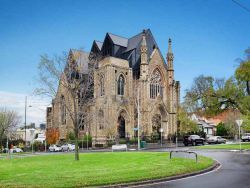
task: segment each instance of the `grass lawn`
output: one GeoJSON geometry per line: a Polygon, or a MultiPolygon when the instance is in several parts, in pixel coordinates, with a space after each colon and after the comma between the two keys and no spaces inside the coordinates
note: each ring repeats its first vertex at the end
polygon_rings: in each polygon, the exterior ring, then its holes
{"type": "MultiPolygon", "coordinates": [[[[223,149],[236,150],[238,149],[239,151],[240,147],[240,145],[238,144],[211,144],[213,145],[197,146],[196,147],[196,148],[203,149],[223,149]]],[[[244,149],[250,149],[250,143],[242,143],[241,146],[243,147],[240,148],[244,149]]]]}
{"type": "Polygon", "coordinates": [[[207,168],[213,164],[213,160],[209,158],[199,156],[197,164],[193,159],[176,158],[169,160],[169,153],[157,152],[116,152],[114,153],[92,153],[80,154],[80,161],[74,161],[74,154],[70,154],[52,155],[18,158],[10,160],[4,159],[0,159],[0,187],[77,187],[88,186],[105,185],[119,183],[129,182],[159,178],[198,171],[207,168]]]}

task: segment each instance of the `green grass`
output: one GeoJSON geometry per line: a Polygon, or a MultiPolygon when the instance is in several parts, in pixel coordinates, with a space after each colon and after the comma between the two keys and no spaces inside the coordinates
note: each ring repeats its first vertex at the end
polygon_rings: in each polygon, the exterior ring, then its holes
{"type": "Polygon", "coordinates": [[[69,154],[53,155],[18,158],[10,160],[4,159],[0,159],[0,187],[77,187],[88,186],[105,185],[143,180],[160,178],[197,171],[207,168],[213,164],[213,160],[209,158],[199,156],[197,164],[193,159],[176,158],[169,160],[169,153],[157,152],[116,152],[114,153],[96,153],[80,154],[80,161],[74,161],[74,154],[69,154]]]}
{"type": "MultiPolygon", "coordinates": [[[[211,144],[213,145],[197,146],[196,147],[196,148],[203,149],[220,149],[235,150],[239,150],[240,148],[240,146],[239,144],[211,144]]],[[[242,143],[241,146],[242,146],[241,148],[244,149],[250,149],[250,143],[242,143]]]]}

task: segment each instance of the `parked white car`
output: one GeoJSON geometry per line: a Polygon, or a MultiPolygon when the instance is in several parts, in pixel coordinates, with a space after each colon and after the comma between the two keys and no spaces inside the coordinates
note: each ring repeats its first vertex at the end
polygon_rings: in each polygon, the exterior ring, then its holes
{"type": "Polygon", "coordinates": [[[244,133],[241,138],[243,142],[248,141],[250,141],[250,133],[244,133]]]}
{"type": "Polygon", "coordinates": [[[22,149],[15,147],[17,148],[10,149],[10,153],[20,153],[24,151],[22,149]]]}
{"type": "Polygon", "coordinates": [[[61,146],[57,145],[52,145],[49,147],[49,151],[51,152],[55,151],[54,152],[62,151],[62,150],[61,146]]]}
{"type": "Polygon", "coordinates": [[[209,137],[207,140],[207,143],[210,144],[214,143],[215,144],[225,143],[224,144],[226,143],[226,139],[225,139],[220,136],[211,136],[213,137],[209,137]]]}
{"type": "Polygon", "coordinates": [[[64,151],[74,151],[75,149],[75,145],[73,144],[65,144],[61,146],[63,152],[64,151]]]}

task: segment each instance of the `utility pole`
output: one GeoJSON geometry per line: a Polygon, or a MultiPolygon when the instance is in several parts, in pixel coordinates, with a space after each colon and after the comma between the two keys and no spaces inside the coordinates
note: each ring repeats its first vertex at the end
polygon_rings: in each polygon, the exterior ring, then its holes
{"type": "Polygon", "coordinates": [[[139,94],[139,81],[138,83],[138,88],[137,97],[138,105],[137,106],[138,110],[137,108],[138,118],[138,123],[137,127],[138,131],[137,129],[138,133],[138,152],[140,149],[140,134],[139,136],[140,130],[140,126],[139,128],[140,120],[139,122],[140,114],[140,109],[139,94]]]}
{"type": "Polygon", "coordinates": [[[25,130],[25,152],[27,148],[26,134],[26,118],[27,104],[27,96],[25,96],[25,124],[24,122],[25,130]]]}

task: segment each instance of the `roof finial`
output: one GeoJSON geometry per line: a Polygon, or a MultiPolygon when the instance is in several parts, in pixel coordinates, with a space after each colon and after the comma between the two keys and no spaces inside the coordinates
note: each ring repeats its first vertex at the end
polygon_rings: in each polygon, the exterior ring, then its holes
{"type": "Polygon", "coordinates": [[[146,47],[147,46],[146,41],[146,36],[144,31],[146,30],[143,30],[142,39],[142,41],[141,46],[145,46],[146,47]]]}
{"type": "Polygon", "coordinates": [[[168,43],[168,53],[171,54],[172,54],[172,42],[171,38],[169,38],[168,43]]]}

